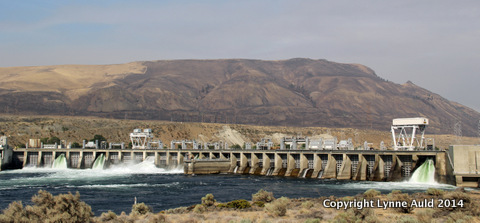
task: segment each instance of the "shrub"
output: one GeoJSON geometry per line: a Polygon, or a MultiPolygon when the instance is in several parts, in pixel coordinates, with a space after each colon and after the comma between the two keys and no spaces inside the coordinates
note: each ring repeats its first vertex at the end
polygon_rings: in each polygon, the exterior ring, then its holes
{"type": "Polygon", "coordinates": [[[444,195],[445,192],[443,190],[434,188],[428,188],[426,192],[429,195],[438,196],[440,196],[444,195]]]}
{"type": "Polygon", "coordinates": [[[197,204],[193,210],[193,212],[198,213],[203,213],[207,210],[206,209],[205,205],[201,204],[198,204],[198,206],[197,204]]]}
{"type": "Polygon", "coordinates": [[[363,221],[365,221],[368,217],[373,216],[375,216],[374,210],[370,208],[364,208],[362,209],[353,209],[353,212],[357,218],[363,221]]]}
{"type": "Polygon", "coordinates": [[[303,223],[321,223],[321,219],[308,219],[303,223]]]}
{"type": "Polygon", "coordinates": [[[186,207],[178,207],[180,208],[170,209],[166,210],[165,212],[168,214],[182,214],[188,212],[188,208],[186,207]]]}
{"type": "Polygon", "coordinates": [[[144,203],[143,202],[141,203],[135,204],[132,206],[132,210],[131,214],[136,215],[144,215],[150,212],[152,212],[152,208],[144,203]]]}
{"type": "Polygon", "coordinates": [[[210,206],[215,205],[213,204],[217,201],[214,198],[213,194],[207,194],[206,196],[201,198],[201,200],[202,204],[206,206],[210,206]]]}
{"type": "Polygon", "coordinates": [[[370,189],[368,190],[363,194],[365,198],[373,198],[381,194],[381,192],[374,189],[370,189]]]}
{"type": "Polygon", "coordinates": [[[265,202],[261,201],[257,201],[253,202],[253,204],[259,207],[264,207],[265,206],[265,202]]]}
{"type": "Polygon", "coordinates": [[[15,201],[11,203],[10,203],[7,209],[3,210],[3,214],[0,214],[0,222],[29,222],[29,217],[28,219],[27,214],[23,207],[23,205],[21,201],[15,201]]]}
{"type": "Polygon", "coordinates": [[[397,223],[418,223],[418,220],[415,218],[411,216],[402,216],[401,218],[397,220],[397,223]]]}
{"type": "Polygon", "coordinates": [[[265,205],[265,210],[269,213],[274,215],[275,216],[285,216],[287,210],[287,206],[290,202],[290,200],[289,199],[285,197],[280,197],[282,198],[277,199],[271,203],[265,205]]]}
{"type": "Polygon", "coordinates": [[[378,223],[382,222],[375,216],[377,215],[372,215],[365,217],[366,218],[362,221],[364,222],[371,223],[378,223]]]}
{"type": "Polygon", "coordinates": [[[461,212],[452,212],[448,217],[447,222],[457,223],[465,223],[472,222],[472,216],[467,215],[461,212]]]}
{"type": "Polygon", "coordinates": [[[354,209],[348,209],[347,211],[343,211],[336,216],[335,215],[334,222],[342,223],[346,223],[355,222],[359,221],[359,220],[356,216],[353,210],[354,209]]]}
{"type": "Polygon", "coordinates": [[[228,208],[227,204],[223,203],[221,203],[216,206],[219,208],[228,208]]]}
{"type": "Polygon", "coordinates": [[[117,219],[117,215],[113,212],[109,210],[108,212],[104,213],[103,212],[99,218],[100,222],[106,222],[111,221],[117,219]]]}
{"type": "Polygon", "coordinates": [[[256,193],[252,195],[252,202],[261,201],[265,203],[269,203],[275,200],[275,199],[272,192],[264,191],[266,190],[261,189],[256,193]]]}
{"type": "Polygon", "coordinates": [[[429,208],[423,209],[423,208],[416,211],[415,210],[415,214],[419,222],[426,223],[432,222],[433,216],[435,212],[435,210],[429,208]]]}
{"type": "Polygon", "coordinates": [[[70,193],[66,194],[60,194],[55,196],[41,189],[37,194],[32,197],[33,206],[26,206],[24,209],[21,202],[12,202],[6,210],[4,210],[4,214],[0,215],[0,222],[93,222],[93,213],[90,206],[84,202],[80,200],[80,195],[78,192],[74,195],[70,193]]]}
{"type": "Polygon", "coordinates": [[[309,209],[313,207],[314,205],[315,204],[311,201],[306,201],[301,204],[302,208],[309,209]]]}
{"type": "Polygon", "coordinates": [[[404,207],[395,208],[396,211],[402,213],[411,213],[415,208],[411,206],[412,201],[413,199],[406,193],[401,193],[399,194],[395,194],[392,199],[396,201],[406,201],[407,203],[408,204],[404,207]]]}
{"type": "Polygon", "coordinates": [[[227,208],[241,209],[250,208],[251,206],[251,204],[247,201],[243,199],[239,200],[237,200],[231,201],[226,204],[227,208]]]}
{"type": "Polygon", "coordinates": [[[80,148],[83,146],[78,143],[79,142],[74,142],[71,144],[71,148],[80,148]]]}
{"type": "Polygon", "coordinates": [[[294,216],[296,217],[294,218],[303,219],[317,219],[321,220],[323,219],[324,211],[321,209],[313,209],[311,210],[302,210],[294,216]]]}

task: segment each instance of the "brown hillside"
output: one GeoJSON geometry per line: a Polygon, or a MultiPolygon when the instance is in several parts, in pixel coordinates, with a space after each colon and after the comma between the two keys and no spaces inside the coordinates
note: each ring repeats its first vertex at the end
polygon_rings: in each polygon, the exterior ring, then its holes
{"type": "Polygon", "coordinates": [[[453,133],[453,126],[458,121],[462,122],[463,135],[476,135],[479,113],[467,107],[447,100],[436,94],[411,83],[401,85],[386,81],[375,75],[374,71],[362,65],[336,63],[324,60],[294,59],[279,61],[269,61],[233,59],[229,60],[185,60],[138,62],[126,64],[98,66],[65,65],[59,66],[0,68],[0,112],[11,114],[39,114],[96,116],[126,119],[154,119],[161,120],[249,124],[283,126],[313,126],[367,128],[388,130],[392,118],[424,116],[431,120],[430,131],[434,133],[453,133]]]}

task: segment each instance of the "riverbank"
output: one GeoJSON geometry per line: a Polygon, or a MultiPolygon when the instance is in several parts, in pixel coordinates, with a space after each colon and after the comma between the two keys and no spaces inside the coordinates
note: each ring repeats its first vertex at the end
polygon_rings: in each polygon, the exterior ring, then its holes
{"type": "Polygon", "coordinates": [[[129,214],[123,212],[119,214],[110,211],[94,216],[89,205],[80,200],[80,194],[64,194],[53,196],[45,191],[41,191],[31,199],[35,205],[25,207],[19,202],[13,202],[0,214],[0,222],[27,221],[60,219],[87,222],[227,222],[345,222],[353,222],[357,221],[370,222],[480,222],[480,190],[464,191],[461,187],[454,191],[446,191],[430,188],[425,191],[409,195],[400,191],[395,190],[387,194],[382,194],[378,191],[371,189],[355,196],[339,197],[332,196],[326,197],[289,199],[284,197],[280,198],[274,198],[274,194],[261,190],[253,194],[251,201],[241,200],[236,200],[224,203],[217,202],[213,194],[206,195],[194,205],[165,210],[153,213],[148,204],[140,203],[134,204],[129,214]]]}

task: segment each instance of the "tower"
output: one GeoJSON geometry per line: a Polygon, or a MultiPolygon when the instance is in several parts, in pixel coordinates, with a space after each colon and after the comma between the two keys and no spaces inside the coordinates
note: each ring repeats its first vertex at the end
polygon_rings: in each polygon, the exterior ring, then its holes
{"type": "Polygon", "coordinates": [[[148,149],[149,145],[150,147],[149,143],[153,138],[154,137],[151,129],[144,129],[142,133],[142,129],[134,129],[134,133],[130,133],[130,137],[132,144],[132,149],[148,149]]]}
{"type": "Polygon", "coordinates": [[[424,138],[425,129],[428,124],[429,120],[427,118],[420,117],[416,118],[409,118],[393,119],[391,129],[393,142],[394,150],[414,150],[415,148],[419,148],[423,149],[425,147],[424,144],[425,136],[424,138]],[[416,135],[417,131],[421,135],[419,140],[416,135]]]}

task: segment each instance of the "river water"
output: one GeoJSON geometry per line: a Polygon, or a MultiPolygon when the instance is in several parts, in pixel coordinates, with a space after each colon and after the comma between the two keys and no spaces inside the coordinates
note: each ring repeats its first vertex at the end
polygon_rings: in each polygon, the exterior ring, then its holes
{"type": "Polygon", "coordinates": [[[452,190],[456,188],[451,185],[432,183],[392,182],[349,181],[258,176],[248,175],[204,175],[190,176],[184,175],[182,169],[168,170],[154,167],[154,163],[149,161],[138,164],[116,166],[106,169],[83,169],[26,168],[19,170],[0,171],[0,210],[5,209],[11,201],[21,200],[24,205],[31,204],[30,200],[40,189],[55,194],[80,191],[81,199],[91,206],[96,215],[111,210],[118,214],[124,211],[129,213],[136,197],[138,202],[143,202],[152,207],[156,213],[162,210],[201,203],[201,198],[211,192],[220,203],[238,199],[251,199],[251,195],[262,189],[273,192],[275,197],[287,196],[291,198],[329,196],[351,196],[362,193],[371,188],[387,193],[396,190],[411,193],[424,191],[429,188],[437,188],[447,190],[452,190]]]}

